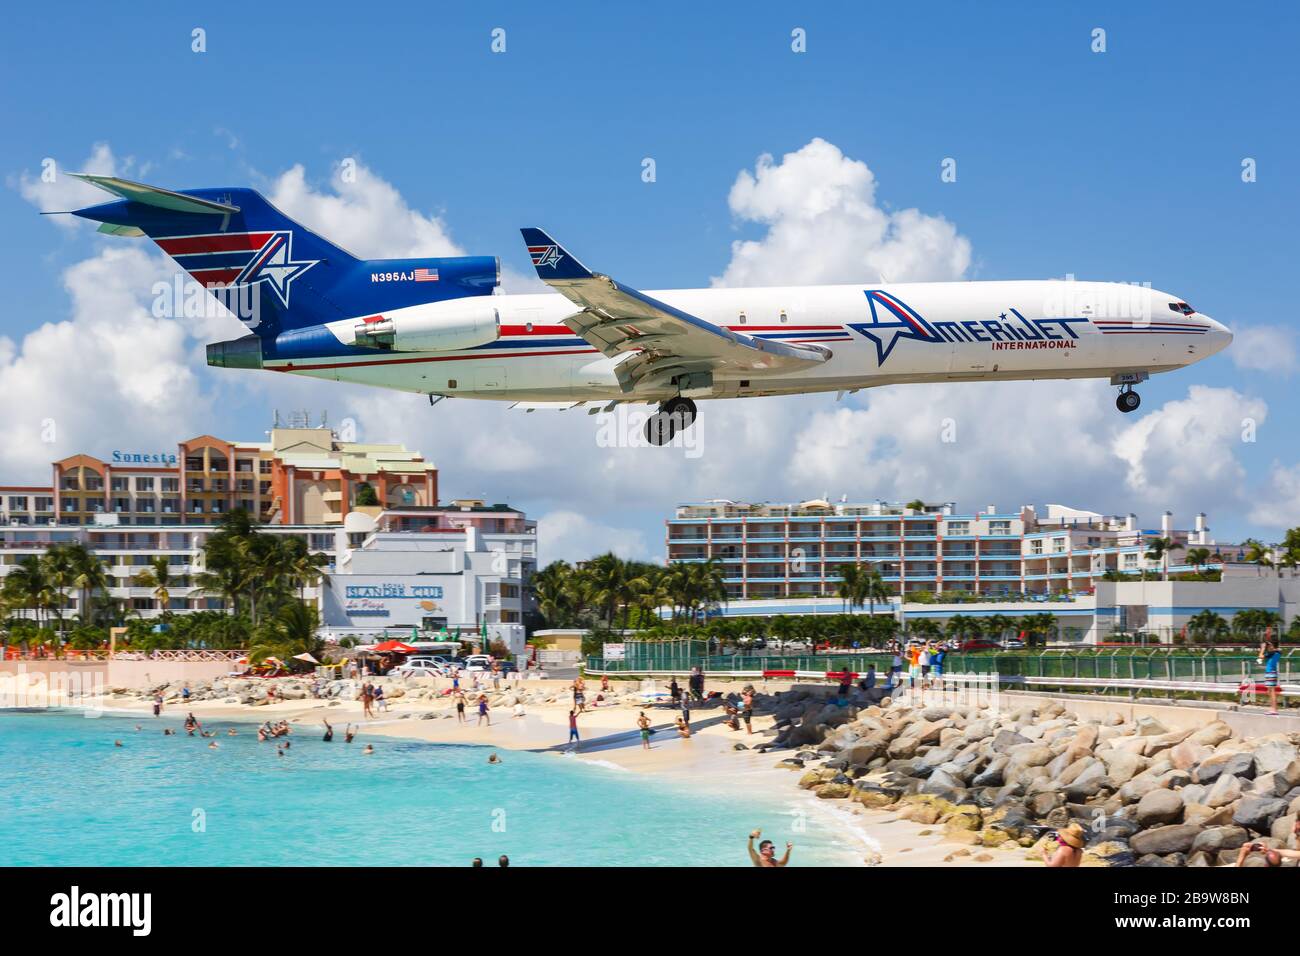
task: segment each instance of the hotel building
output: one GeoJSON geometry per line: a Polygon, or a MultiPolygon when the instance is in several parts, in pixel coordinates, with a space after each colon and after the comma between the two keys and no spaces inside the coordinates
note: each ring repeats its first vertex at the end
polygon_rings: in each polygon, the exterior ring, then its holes
{"type": "MultiPolygon", "coordinates": [[[[527,585],[537,566],[536,523],[508,505],[486,505],[480,501],[457,501],[441,507],[381,510],[374,516],[355,509],[337,526],[271,524],[262,529],[265,533],[303,537],[311,551],[329,557],[319,584],[306,589],[302,597],[321,608],[322,636],[337,638],[349,635],[365,640],[390,632],[409,637],[412,628],[427,632],[460,629],[470,635],[486,624],[490,634],[522,650],[524,618],[533,605],[527,585]]],[[[0,582],[25,556],[42,554],[53,544],[79,542],[98,555],[110,578],[108,596],[121,602],[128,615],[154,619],[166,611],[182,613],[222,608],[221,596],[205,593],[196,582],[203,569],[203,546],[219,528],[211,524],[178,526],[91,526],[0,526],[0,582]],[[161,608],[152,588],[139,586],[137,579],[153,558],[166,557],[171,571],[168,605],[161,608]]],[[[65,617],[79,614],[81,595],[71,588],[66,591],[65,617]]]]}
{"type": "Polygon", "coordinates": [[[343,442],[327,427],[272,427],[266,442],[234,442],[206,435],[179,442],[173,449],[150,452],[116,450],[102,458],[80,453],[53,463],[51,486],[0,486],[0,526],[163,525],[215,524],[232,509],[243,508],[262,523],[285,525],[339,525],[355,507],[360,489],[368,485],[375,493],[379,507],[433,507],[438,501],[437,467],[399,445],[343,442]]]}
{"type": "MultiPolygon", "coordinates": [[[[795,503],[744,503],[718,500],[680,505],[667,523],[666,547],[669,564],[715,559],[722,563],[729,600],[834,597],[843,567],[861,564],[878,571],[895,595],[966,593],[983,597],[1060,595],[1090,590],[1109,571],[1132,572],[1158,568],[1145,556],[1154,537],[1169,537],[1185,548],[1203,546],[1215,551],[1203,514],[1197,516],[1193,531],[1175,529],[1167,511],[1158,530],[1138,528],[1136,515],[1110,516],[1048,504],[1041,515],[1033,505],[1002,513],[994,506],[972,513],[959,513],[952,502],[928,503],[921,508],[886,502],[849,503],[814,500],[795,503]]],[[[1175,564],[1184,552],[1174,551],[1175,564]]]]}

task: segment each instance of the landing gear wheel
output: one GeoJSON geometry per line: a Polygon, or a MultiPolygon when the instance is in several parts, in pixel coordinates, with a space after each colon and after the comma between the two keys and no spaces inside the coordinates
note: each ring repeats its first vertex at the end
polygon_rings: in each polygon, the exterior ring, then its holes
{"type": "Polygon", "coordinates": [[[657,412],[649,417],[645,424],[645,436],[648,443],[655,446],[662,446],[670,443],[678,431],[684,431],[690,428],[696,419],[697,411],[694,401],[688,398],[676,397],[663,403],[657,412]]]}
{"type": "Polygon", "coordinates": [[[1116,400],[1116,406],[1120,412],[1126,413],[1130,413],[1136,410],[1140,405],[1141,400],[1138,393],[1129,389],[1120,392],[1116,400]]]}
{"type": "Polygon", "coordinates": [[[653,446],[663,446],[671,442],[676,433],[676,418],[661,409],[647,418],[644,428],[645,437],[648,443],[653,446]]]}
{"type": "Polygon", "coordinates": [[[662,405],[660,411],[674,417],[677,429],[683,431],[687,430],[693,425],[697,415],[696,403],[691,399],[679,396],[671,399],[662,405]]]}

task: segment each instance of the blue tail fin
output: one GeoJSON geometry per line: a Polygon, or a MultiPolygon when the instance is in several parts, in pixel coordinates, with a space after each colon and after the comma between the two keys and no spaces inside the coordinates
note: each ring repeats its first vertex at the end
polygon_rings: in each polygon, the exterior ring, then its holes
{"type": "Polygon", "coordinates": [[[84,176],[80,177],[124,198],[75,211],[74,215],[102,223],[99,231],[121,235],[146,235],[261,337],[268,340],[288,331],[434,301],[490,293],[499,282],[499,263],[495,256],[388,260],[361,260],[284,215],[256,191],[245,188],[209,188],[174,192],[110,177],[84,176]]]}

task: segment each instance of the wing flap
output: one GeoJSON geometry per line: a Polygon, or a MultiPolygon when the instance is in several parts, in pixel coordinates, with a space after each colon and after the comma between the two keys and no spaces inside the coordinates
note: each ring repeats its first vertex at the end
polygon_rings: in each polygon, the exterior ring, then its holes
{"type": "Polygon", "coordinates": [[[829,350],[817,345],[797,345],[754,337],[705,321],[606,276],[592,272],[540,229],[523,229],[524,238],[540,278],[582,309],[562,322],[608,357],[638,353],[619,365],[617,374],[625,392],[641,385],[653,387],[670,382],[674,377],[695,372],[738,372],[757,374],[795,371],[824,363],[832,356],[829,350]]]}

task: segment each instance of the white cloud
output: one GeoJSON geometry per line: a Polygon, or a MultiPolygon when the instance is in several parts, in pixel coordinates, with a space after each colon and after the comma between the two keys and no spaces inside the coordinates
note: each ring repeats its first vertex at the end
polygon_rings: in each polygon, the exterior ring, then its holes
{"type": "MultiPolygon", "coordinates": [[[[364,164],[356,163],[348,167],[349,174],[345,176],[343,166],[336,167],[328,191],[316,189],[307,180],[304,166],[295,165],[274,179],[268,198],[279,209],[354,255],[366,259],[464,256],[468,254],[451,236],[449,227],[440,216],[425,214],[411,208],[397,189],[364,164]]],[[[502,275],[502,291],[515,293],[543,291],[547,288],[534,276],[522,276],[507,268],[502,275]]]]}
{"type": "Polygon", "coordinates": [[[103,456],[116,447],[151,449],[206,430],[211,404],[199,387],[185,325],[151,315],[151,288],[155,282],[166,279],[170,271],[163,261],[132,245],[114,245],[66,269],[62,277],[72,305],[65,320],[44,323],[17,342],[0,340],[0,406],[9,410],[0,423],[0,443],[6,450],[5,480],[49,481],[49,462],[79,452],[103,456]]]}
{"type": "Polygon", "coordinates": [[[760,155],[754,171],[741,170],[729,194],[729,207],[736,218],[765,225],[768,230],[761,240],[733,241],[731,260],[714,285],[731,286],[877,281],[883,275],[891,282],[957,279],[964,275],[971,262],[971,245],[946,219],[909,209],[891,213],[877,204],[875,176],[864,162],[846,157],[837,147],[818,137],[776,163],[770,154],[760,155]]]}
{"type": "Polygon", "coordinates": [[[587,515],[572,510],[556,510],[543,515],[538,521],[539,567],[556,560],[576,561],[584,560],[600,553],[611,551],[622,558],[645,560],[650,558],[643,536],[639,531],[602,524],[587,515]]]}
{"type": "Polygon", "coordinates": [[[1271,469],[1268,483],[1262,491],[1254,497],[1254,504],[1249,513],[1249,520],[1256,525],[1282,530],[1300,526],[1300,464],[1290,467],[1275,462],[1271,469]]]}
{"type": "MultiPolygon", "coordinates": [[[[134,165],[130,157],[119,164],[108,143],[95,143],[87,160],[69,170],[52,158],[46,160],[40,173],[23,172],[16,181],[11,183],[25,199],[43,212],[64,212],[108,201],[114,198],[96,187],[68,175],[67,172],[84,172],[102,175],[120,175],[134,165]]],[[[51,216],[50,220],[62,228],[73,228],[86,221],[72,216],[51,216]]]]}
{"type": "Polygon", "coordinates": [[[299,163],[281,174],[272,185],[268,199],[285,213],[361,258],[398,258],[460,256],[466,254],[451,238],[447,227],[440,217],[425,215],[411,208],[395,187],[360,163],[350,167],[351,175],[344,176],[344,167],[337,166],[330,182],[331,192],[315,190],[307,181],[304,167],[299,163]]]}
{"type": "Polygon", "coordinates": [[[1297,352],[1294,332],[1284,328],[1270,325],[1235,327],[1233,344],[1228,353],[1237,367],[1244,370],[1289,375],[1297,369],[1297,352]]]}

